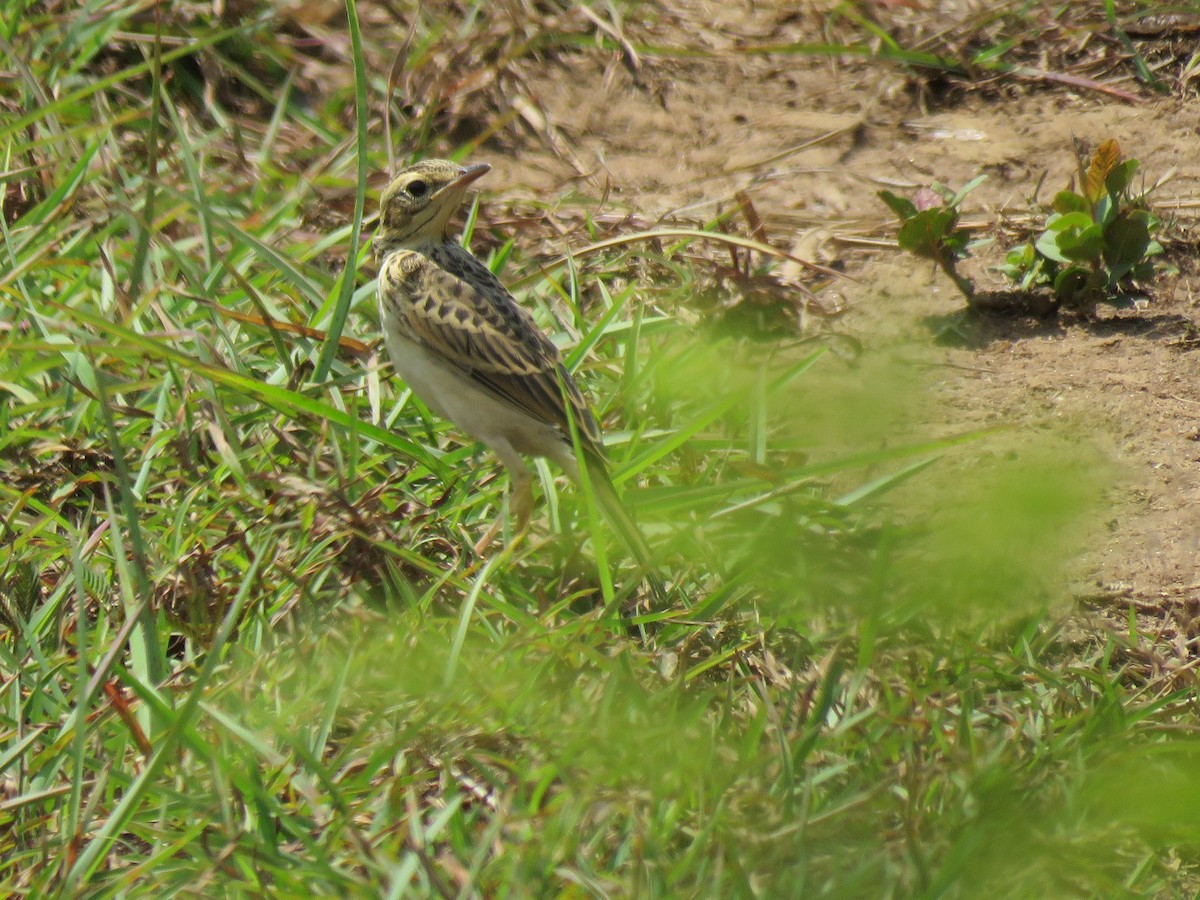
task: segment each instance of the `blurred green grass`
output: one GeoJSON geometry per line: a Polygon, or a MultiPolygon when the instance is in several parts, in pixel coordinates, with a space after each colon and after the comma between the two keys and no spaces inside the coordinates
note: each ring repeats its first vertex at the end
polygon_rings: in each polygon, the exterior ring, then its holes
{"type": "MultiPolygon", "coordinates": [[[[55,4],[4,2],[3,261],[0,279],[0,890],[29,895],[777,895],[790,896],[1151,894],[1194,886],[1196,828],[1187,815],[1192,700],[1186,682],[1142,674],[1137,631],[1066,640],[1063,564],[1090,539],[1113,471],[1077,436],[969,432],[926,425],[933,400],[915,367],[873,352],[848,363],[820,342],[733,337],[690,306],[711,285],[698,238],[622,244],[549,268],[531,248],[564,226],[578,247],[606,237],[582,196],[513,236],[487,201],[471,210],[471,238],[560,342],[605,418],[615,470],[672,583],[672,606],[643,640],[599,606],[601,565],[634,592],[620,551],[598,554],[577,495],[544,469],[543,520],[530,542],[481,564],[469,549],[504,497],[496,466],[389,378],[372,348],[378,328],[366,258],[348,259],[361,174],[377,187],[387,166],[380,100],[410,6],[363,5],[362,83],[319,48],[350,46],[339,17],[301,23],[283,7],[244,3],[217,21],[206,4],[120,10],[94,3],[77,19],[55,4]],[[341,349],[321,337],[342,308],[346,314],[341,349]],[[356,133],[355,95],[371,104],[368,134],[356,133]]],[[[407,67],[421,105],[391,112],[396,145],[464,157],[507,127],[495,95],[482,88],[440,104],[445,62],[516,67],[612,38],[589,18],[512,2],[494,15],[482,4],[425,7],[413,32],[407,67]]]]}

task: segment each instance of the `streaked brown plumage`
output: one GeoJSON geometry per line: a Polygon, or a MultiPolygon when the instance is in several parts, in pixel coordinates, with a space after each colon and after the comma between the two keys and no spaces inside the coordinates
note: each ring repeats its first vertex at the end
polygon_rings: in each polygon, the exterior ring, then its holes
{"type": "Polygon", "coordinates": [[[491,168],[485,164],[465,167],[445,160],[426,160],[402,170],[383,192],[380,204],[380,224],[372,245],[379,266],[378,293],[385,340],[396,371],[429,407],[493,450],[510,472],[513,486],[512,508],[523,530],[532,511],[532,477],[521,455],[549,457],[577,482],[581,471],[571,439],[571,423],[577,432],[587,470],[597,495],[641,562],[647,562],[646,545],[617,498],[607,474],[599,426],[552,342],[485,265],[448,237],[449,220],[461,203],[467,187],[491,168]]]}

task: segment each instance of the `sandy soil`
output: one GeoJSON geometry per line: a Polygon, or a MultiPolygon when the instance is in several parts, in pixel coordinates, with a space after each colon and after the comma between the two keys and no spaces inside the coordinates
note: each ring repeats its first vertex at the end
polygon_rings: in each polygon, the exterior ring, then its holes
{"type": "MultiPolygon", "coordinates": [[[[812,17],[792,14],[773,4],[691,3],[686,10],[647,26],[661,44],[709,44],[717,58],[640,60],[636,68],[615,54],[608,60],[593,55],[544,68],[523,86],[559,137],[555,142],[531,129],[519,151],[496,159],[491,185],[515,196],[556,196],[576,186],[598,195],[608,184],[610,204],[644,215],[703,219],[734,205],[734,191],[747,190],[775,245],[854,275],[829,286],[847,307],[835,326],[861,338],[868,347],[898,344],[925,348],[938,365],[937,389],[959,424],[1040,422],[1052,417],[1087,423],[1127,473],[1114,495],[1106,535],[1086,562],[1088,603],[1119,618],[1131,603],[1177,643],[1192,637],[1191,617],[1200,603],[1200,340],[1194,229],[1200,173],[1196,99],[1155,99],[1129,79],[1118,86],[1145,99],[1134,104],[1105,93],[1038,81],[1005,81],[981,89],[944,91],[938,100],[915,89],[899,68],[841,64],[811,57],[733,52],[747,45],[819,40],[812,17]],[[1091,148],[1112,136],[1127,156],[1139,158],[1150,182],[1175,171],[1155,195],[1160,212],[1178,211],[1182,241],[1172,258],[1183,274],[1160,278],[1145,309],[1101,312],[1098,321],[991,318],[975,326],[969,346],[936,346],[930,325],[963,307],[951,284],[927,265],[887,247],[894,219],[874,196],[880,187],[907,194],[935,178],[956,187],[982,172],[990,177],[966,202],[966,221],[990,225],[1022,215],[1042,180],[1041,199],[1066,186],[1075,166],[1073,139],[1091,148]]],[[[968,270],[983,287],[1003,288],[1001,276],[989,271],[1003,256],[994,244],[968,270]]]]}

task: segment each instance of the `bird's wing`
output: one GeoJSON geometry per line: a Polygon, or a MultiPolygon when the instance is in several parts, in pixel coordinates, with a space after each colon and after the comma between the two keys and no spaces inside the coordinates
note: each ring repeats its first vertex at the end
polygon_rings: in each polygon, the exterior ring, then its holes
{"type": "Polygon", "coordinates": [[[484,389],[537,420],[558,428],[569,442],[568,407],[585,449],[602,458],[599,428],[576,384],[561,362],[558,350],[489,270],[460,247],[439,247],[432,257],[416,252],[398,251],[386,257],[379,274],[380,297],[400,320],[409,335],[484,389]]]}

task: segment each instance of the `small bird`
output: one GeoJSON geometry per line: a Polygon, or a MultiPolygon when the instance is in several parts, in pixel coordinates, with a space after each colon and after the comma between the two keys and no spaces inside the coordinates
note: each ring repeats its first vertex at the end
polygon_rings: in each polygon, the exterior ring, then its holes
{"type": "MultiPolygon", "coordinates": [[[[491,169],[486,163],[466,166],[431,158],[404,169],[386,186],[380,201],[379,227],[371,245],[378,265],[378,295],[384,339],[396,371],[430,409],[494,451],[511,475],[511,505],[520,534],[527,528],[533,507],[532,476],[521,456],[548,457],[578,484],[582,462],[598,500],[642,566],[649,566],[649,552],[639,530],[619,500],[608,473],[598,424],[557,350],[530,315],[482,262],[448,236],[449,223],[470,185],[491,169]],[[571,426],[582,450],[582,460],[576,457],[571,426]]],[[[499,520],[475,548],[480,551],[494,538],[499,520]]]]}

